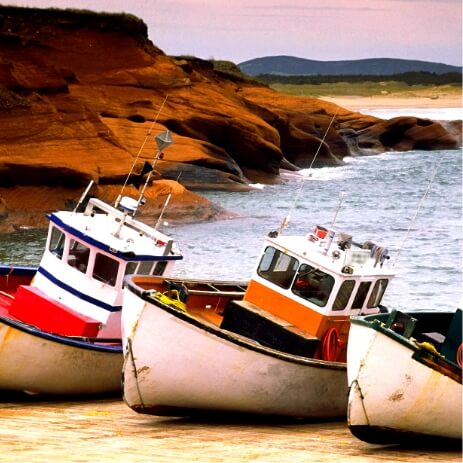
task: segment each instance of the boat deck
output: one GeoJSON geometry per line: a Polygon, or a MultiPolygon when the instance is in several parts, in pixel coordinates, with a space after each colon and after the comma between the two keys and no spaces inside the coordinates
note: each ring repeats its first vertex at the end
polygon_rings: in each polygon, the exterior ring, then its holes
{"type": "Polygon", "coordinates": [[[30,461],[37,463],[54,461],[67,462],[130,463],[145,462],[167,463],[178,462],[226,462],[279,463],[289,461],[294,463],[305,462],[345,462],[349,463],[378,462],[461,462],[461,449],[412,448],[372,445],[358,440],[351,435],[344,421],[332,422],[301,422],[293,420],[249,419],[225,419],[217,420],[156,417],[136,414],[117,398],[110,398],[82,402],[40,401],[36,398],[7,397],[3,394],[0,400],[0,461],[15,463],[30,461]]]}

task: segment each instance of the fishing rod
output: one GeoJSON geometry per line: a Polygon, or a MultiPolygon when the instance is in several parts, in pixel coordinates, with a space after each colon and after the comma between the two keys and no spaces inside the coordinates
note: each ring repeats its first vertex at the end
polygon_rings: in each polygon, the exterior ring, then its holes
{"type": "MultiPolygon", "coordinates": [[[[281,224],[279,233],[281,234],[285,228],[287,228],[289,224],[291,214],[295,207],[298,201],[301,194],[307,177],[311,176],[311,174],[307,175],[309,176],[304,176],[301,185],[293,203],[287,214],[284,218],[281,224]]],[[[308,170],[311,170],[316,159],[332,124],[333,123],[339,109],[337,108],[331,119],[329,124],[322,138],[315,154],[309,166],[308,170]]]]}
{"type": "MultiPolygon", "coordinates": [[[[162,218],[167,207],[172,196],[172,193],[169,193],[163,206],[158,219],[154,228],[156,230],[157,230],[161,223],[162,218]]],[[[180,177],[182,174],[182,172],[180,172],[177,177],[176,181],[179,182],[180,177]]]]}
{"type": "Polygon", "coordinates": [[[129,179],[133,172],[135,166],[142,152],[147,141],[151,134],[153,128],[158,119],[161,112],[167,100],[168,96],[166,95],[160,107],[147,132],[144,140],[135,158],[128,175],[127,176],[119,194],[115,202],[115,207],[119,207],[118,206],[122,198],[123,192],[127,185],[129,179]]]}
{"type": "Polygon", "coordinates": [[[443,156],[440,157],[435,163],[434,169],[426,190],[421,199],[413,217],[407,230],[407,232],[404,238],[392,264],[393,268],[397,262],[405,243],[409,236],[411,230],[421,209],[423,204],[431,189],[433,183],[438,171],[438,168],[442,162],[443,156]]]}
{"type": "Polygon", "coordinates": [[[339,200],[338,203],[337,208],[334,215],[331,226],[331,229],[333,229],[339,212],[342,204],[346,195],[346,193],[345,192],[341,192],[339,196],[339,200]]]}

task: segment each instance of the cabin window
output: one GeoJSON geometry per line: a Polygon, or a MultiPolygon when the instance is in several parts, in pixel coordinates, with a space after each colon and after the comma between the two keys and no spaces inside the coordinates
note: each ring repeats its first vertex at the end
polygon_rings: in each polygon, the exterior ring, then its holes
{"type": "Polygon", "coordinates": [[[60,259],[62,258],[65,242],[65,236],[63,232],[57,228],[53,226],[51,230],[50,241],[49,246],[49,250],[60,259]]]}
{"type": "Polygon", "coordinates": [[[125,275],[134,274],[136,273],[137,265],[138,267],[138,262],[128,262],[126,265],[125,271],[125,275]]]}
{"type": "Polygon", "coordinates": [[[388,280],[386,279],[379,279],[381,280],[377,280],[375,284],[371,294],[368,301],[367,306],[369,308],[376,308],[380,304],[385,291],[388,284],[388,280]]]}
{"type": "Polygon", "coordinates": [[[334,284],[334,277],[328,274],[307,264],[301,264],[292,288],[293,293],[321,307],[325,306],[327,302],[334,284]]]}
{"type": "Polygon", "coordinates": [[[299,262],[294,258],[270,246],[266,248],[257,270],[258,275],[267,280],[285,289],[289,288],[296,272],[299,262]]]}
{"type": "Polygon", "coordinates": [[[88,247],[77,241],[71,238],[70,242],[69,253],[68,257],[67,262],[70,266],[74,267],[83,273],[86,273],[90,251],[88,247]]]}
{"type": "Polygon", "coordinates": [[[139,264],[137,271],[137,273],[145,275],[149,275],[153,266],[154,262],[152,261],[141,261],[139,264]]]}
{"type": "Polygon", "coordinates": [[[127,263],[125,271],[125,275],[131,274],[156,275],[161,275],[163,274],[168,263],[167,261],[141,261],[139,262],[131,262],[127,263]]]}
{"type": "Polygon", "coordinates": [[[154,275],[163,275],[166,269],[168,262],[166,261],[159,261],[155,266],[152,273],[154,275]]]}
{"type": "Polygon", "coordinates": [[[360,309],[364,306],[365,300],[371,285],[371,282],[361,282],[357,291],[354,301],[352,305],[352,309],[360,309]]]}
{"type": "Polygon", "coordinates": [[[341,285],[338,291],[335,301],[334,301],[332,310],[339,311],[344,310],[347,306],[349,300],[354,288],[355,284],[355,280],[345,280],[341,285]]]}
{"type": "Polygon", "coordinates": [[[101,253],[97,253],[95,257],[95,261],[92,275],[95,280],[101,281],[112,286],[115,286],[117,278],[119,263],[118,261],[101,253]]]}

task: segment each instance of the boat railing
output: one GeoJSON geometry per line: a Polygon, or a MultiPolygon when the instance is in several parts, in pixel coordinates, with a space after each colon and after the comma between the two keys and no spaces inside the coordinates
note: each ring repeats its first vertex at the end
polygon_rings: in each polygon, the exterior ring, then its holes
{"type": "Polygon", "coordinates": [[[240,297],[244,295],[245,291],[231,291],[216,289],[217,290],[210,289],[212,290],[207,290],[189,289],[187,294],[194,296],[216,296],[218,295],[226,297],[240,297]]]}
{"type": "Polygon", "coordinates": [[[205,296],[216,296],[218,295],[226,297],[242,297],[246,291],[247,287],[247,283],[219,281],[209,282],[191,280],[187,281],[168,278],[164,282],[164,286],[168,288],[177,288],[182,287],[187,291],[188,295],[205,296]]]}
{"type": "Polygon", "coordinates": [[[169,239],[167,236],[150,226],[139,221],[110,205],[96,198],[91,198],[85,210],[84,215],[90,215],[99,210],[124,222],[124,224],[138,231],[143,232],[143,234],[153,239],[165,238],[166,243],[169,239]]]}

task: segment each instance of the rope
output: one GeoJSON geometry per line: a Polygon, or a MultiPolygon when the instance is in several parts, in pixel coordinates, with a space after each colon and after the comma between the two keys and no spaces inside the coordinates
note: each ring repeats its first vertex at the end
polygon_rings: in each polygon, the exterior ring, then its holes
{"type": "Polygon", "coordinates": [[[322,344],[322,359],[329,361],[335,361],[337,357],[337,353],[339,338],[337,331],[335,327],[328,329],[325,333],[323,337],[322,344]]]}

